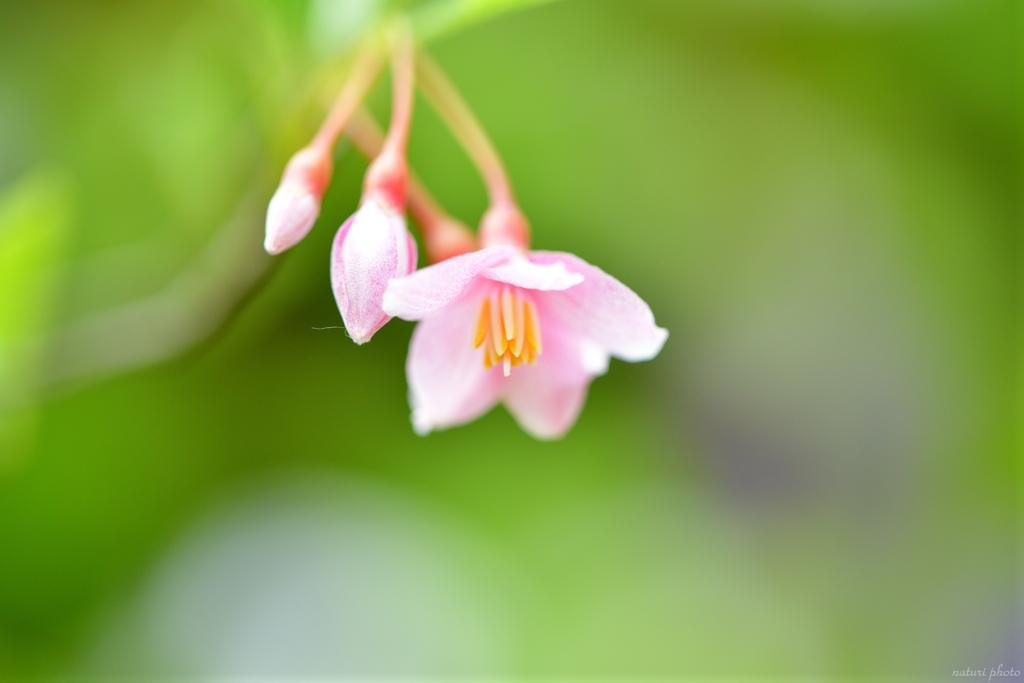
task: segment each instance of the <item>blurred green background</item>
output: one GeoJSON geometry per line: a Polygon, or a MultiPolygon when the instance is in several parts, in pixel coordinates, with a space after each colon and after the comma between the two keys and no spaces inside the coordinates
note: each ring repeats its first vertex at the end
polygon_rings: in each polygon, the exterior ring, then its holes
{"type": "MultiPolygon", "coordinates": [[[[504,155],[539,248],[571,251],[612,273],[644,297],[671,336],[660,357],[639,366],[618,362],[594,384],[578,425],[558,443],[533,442],[500,407],[472,425],[421,438],[409,426],[403,363],[413,325],[395,320],[359,349],[335,326],[341,324],[329,287],[328,258],[333,233],[355,207],[365,163],[341,143],[335,179],[314,232],[290,253],[272,260],[261,251],[263,216],[284,163],[318,125],[323,95],[340,84],[353,39],[387,7],[367,0],[0,3],[0,679],[339,675],[628,676],[950,676],[954,669],[1024,666],[1021,418],[1021,16],[1013,0],[785,0],[516,2],[455,0],[403,4],[504,155]]],[[[440,121],[420,99],[409,152],[413,166],[450,211],[474,225],[486,206],[482,184],[440,121]]],[[[387,79],[371,95],[381,120],[388,112],[387,79]]]]}

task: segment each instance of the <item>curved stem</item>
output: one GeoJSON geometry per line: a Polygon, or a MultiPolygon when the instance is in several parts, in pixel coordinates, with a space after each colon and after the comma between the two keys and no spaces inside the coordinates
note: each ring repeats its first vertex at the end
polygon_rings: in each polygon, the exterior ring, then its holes
{"type": "MultiPolygon", "coordinates": [[[[468,229],[444,210],[414,173],[410,169],[408,185],[408,209],[421,231],[431,263],[456,254],[453,247],[470,251],[475,247],[474,237],[468,229]]],[[[379,156],[385,143],[384,135],[377,123],[364,107],[355,112],[345,132],[363,156],[370,160],[379,156]]]]}
{"type": "Polygon", "coordinates": [[[512,188],[505,168],[493,144],[469,107],[440,67],[426,52],[421,50],[418,55],[416,69],[424,95],[447,123],[483,177],[492,205],[514,202],[512,188]]]}
{"type": "Polygon", "coordinates": [[[391,122],[380,152],[368,167],[364,180],[363,198],[374,197],[384,206],[395,212],[404,212],[407,202],[408,168],[406,152],[414,98],[415,76],[415,52],[412,34],[406,21],[399,20],[392,23],[388,32],[393,89],[391,122]]]}
{"type": "Polygon", "coordinates": [[[386,138],[383,144],[383,150],[405,157],[411,121],[415,83],[415,50],[411,31],[405,22],[397,22],[391,37],[391,66],[393,91],[391,120],[386,138]]]}
{"type": "Polygon", "coordinates": [[[379,74],[383,65],[383,54],[377,38],[370,38],[362,48],[349,77],[309,146],[329,155],[333,149],[339,137],[355,112],[360,106],[379,74]]]}
{"type": "MultiPolygon", "coordinates": [[[[360,153],[370,161],[379,156],[385,144],[384,132],[365,108],[360,108],[353,116],[347,128],[346,133],[360,153]]],[[[409,194],[409,211],[422,227],[424,223],[433,226],[447,215],[414,174],[410,171],[409,194]]]]}

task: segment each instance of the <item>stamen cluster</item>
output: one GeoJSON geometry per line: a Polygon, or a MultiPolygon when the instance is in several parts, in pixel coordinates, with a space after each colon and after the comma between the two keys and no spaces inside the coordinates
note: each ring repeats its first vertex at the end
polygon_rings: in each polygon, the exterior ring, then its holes
{"type": "Polygon", "coordinates": [[[509,376],[512,368],[523,362],[533,365],[542,351],[539,319],[535,305],[524,291],[505,285],[498,293],[484,298],[481,305],[473,341],[473,348],[483,347],[483,362],[485,370],[502,363],[504,376],[509,376]]]}

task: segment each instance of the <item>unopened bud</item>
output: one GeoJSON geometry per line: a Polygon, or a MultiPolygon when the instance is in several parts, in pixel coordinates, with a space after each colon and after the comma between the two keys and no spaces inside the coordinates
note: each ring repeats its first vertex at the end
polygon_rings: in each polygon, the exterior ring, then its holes
{"type": "Polygon", "coordinates": [[[296,153],[286,167],[281,182],[268,207],[264,248],[272,255],[278,254],[290,248],[299,242],[309,233],[319,214],[322,199],[334,170],[330,154],[318,148],[308,147],[296,153]]]}
{"type": "Polygon", "coordinates": [[[472,252],[476,250],[476,243],[472,232],[458,220],[446,216],[434,222],[433,228],[425,238],[425,249],[430,263],[437,263],[453,257],[472,252]]]}
{"type": "Polygon", "coordinates": [[[409,174],[407,162],[403,155],[385,148],[370,165],[364,177],[363,197],[368,198],[372,197],[378,200],[384,208],[396,212],[403,212],[406,206],[408,178],[409,174]]]}
{"type": "Polygon", "coordinates": [[[348,333],[358,345],[367,342],[390,318],[382,309],[383,296],[390,279],[408,275],[416,269],[417,245],[407,229],[403,214],[384,207],[375,197],[365,199],[359,210],[344,223],[335,237],[331,257],[331,278],[334,295],[348,333]]]}
{"type": "Polygon", "coordinates": [[[524,250],[528,248],[529,244],[530,231],[528,221],[513,201],[494,204],[486,211],[481,221],[479,232],[479,240],[482,248],[508,245],[524,250]]]}

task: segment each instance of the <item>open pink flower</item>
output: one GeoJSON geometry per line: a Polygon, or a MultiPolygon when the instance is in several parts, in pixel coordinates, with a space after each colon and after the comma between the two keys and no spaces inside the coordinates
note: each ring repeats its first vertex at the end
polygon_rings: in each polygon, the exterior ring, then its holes
{"type": "Polygon", "coordinates": [[[413,334],[407,364],[414,429],[423,434],[472,421],[502,401],[524,430],[541,440],[560,437],[572,426],[581,410],[590,381],[607,370],[610,355],[629,361],[649,360],[658,354],[667,337],[667,330],[657,327],[648,305],[621,282],[570,253],[537,251],[525,252],[510,246],[495,246],[453,258],[390,282],[383,298],[383,309],[388,315],[421,321],[413,334]]]}

